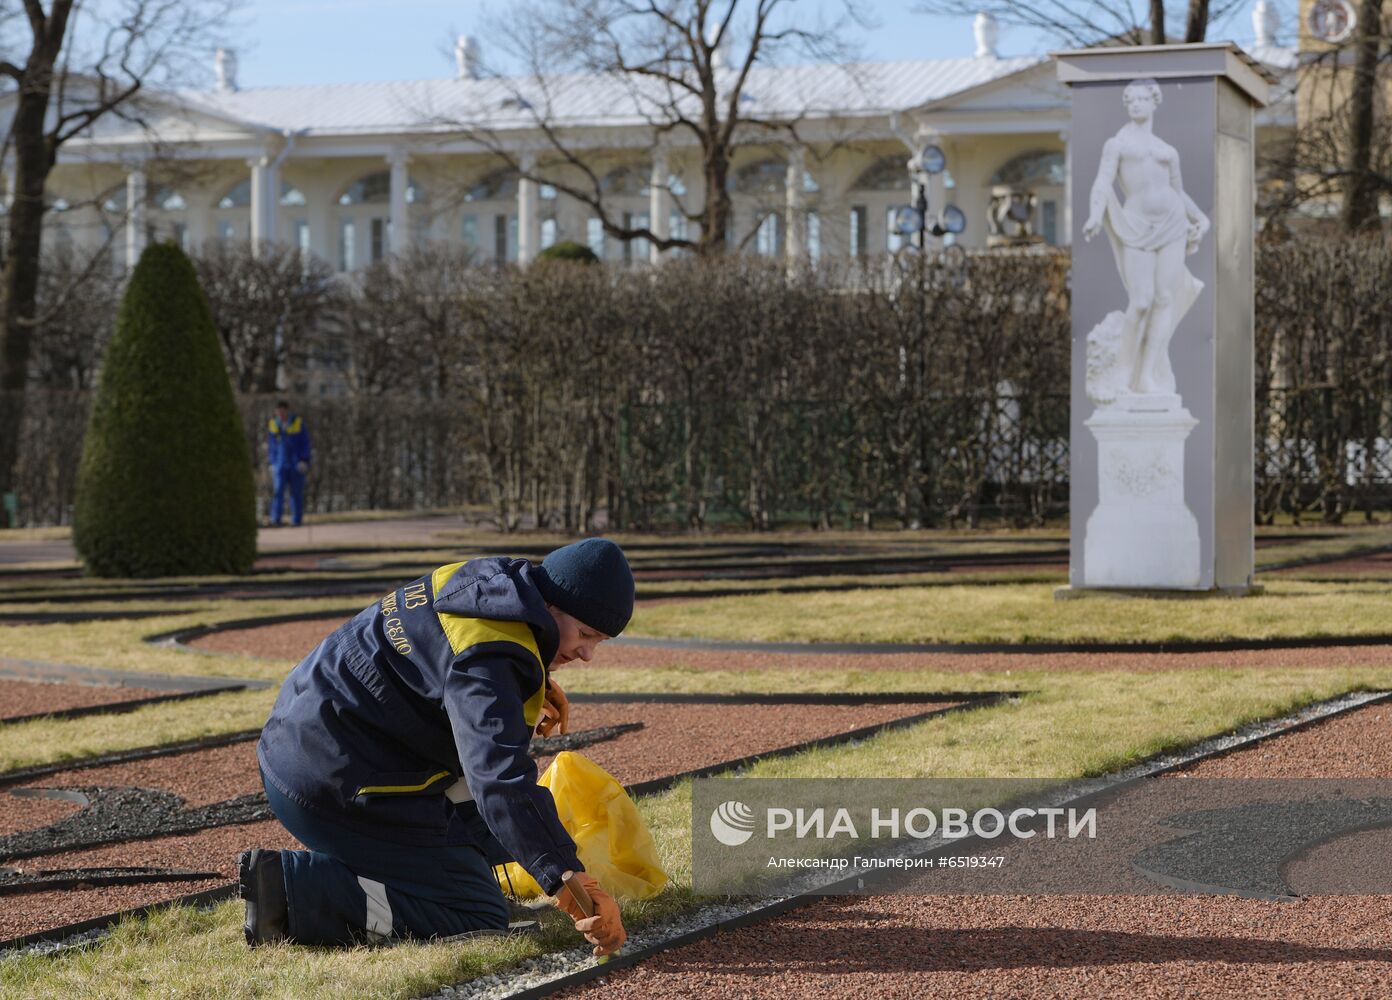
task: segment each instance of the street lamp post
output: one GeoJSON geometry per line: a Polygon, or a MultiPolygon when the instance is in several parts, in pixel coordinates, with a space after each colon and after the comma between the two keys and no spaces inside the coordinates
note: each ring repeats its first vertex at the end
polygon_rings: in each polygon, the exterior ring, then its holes
{"type": "Polygon", "coordinates": [[[942,149],[934,144],[927,144],[912,156],[907,164],[914,190],[914,202],[896,209],[894,219],[896,233],[914,238],[913,246],[921,253],[926,249],[926,237],[930,234],[936,237],[964,232],[967,222],[965,214],[953,204],[946,205],[930,223],[928,189],[930,177],[945,171],[946,159],[942,149]]]}

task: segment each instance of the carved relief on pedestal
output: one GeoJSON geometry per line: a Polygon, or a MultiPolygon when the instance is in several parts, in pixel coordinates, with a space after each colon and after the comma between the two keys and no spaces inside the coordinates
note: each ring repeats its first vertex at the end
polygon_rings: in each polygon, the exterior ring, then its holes
{"type": "Polygon", "coordinates": [[[1110,469],[1111,481],[1123,492],[1139,499],[1146,499],[1173,483],[1176,478],[1176,472],[1165,460],[1160,450],[1155,449],[1140,455],[1119,454],[1110,469]]]}

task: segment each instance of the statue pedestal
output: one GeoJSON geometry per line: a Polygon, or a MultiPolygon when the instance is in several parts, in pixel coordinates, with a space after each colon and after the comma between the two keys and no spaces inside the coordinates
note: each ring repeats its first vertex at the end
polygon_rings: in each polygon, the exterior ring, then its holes
{"type": "Polygon", "coordinates": [[[1100,409],[1084,423],[1098,442],[1099,501],[1086,521],[1083,585],[1090,587],[1130,587],[1196,589],[1201,587],[1199,525],[1185,502],[1184,473],[1184,442],[1198,422],[1184,408],[1161,410],[1100,409]]]}

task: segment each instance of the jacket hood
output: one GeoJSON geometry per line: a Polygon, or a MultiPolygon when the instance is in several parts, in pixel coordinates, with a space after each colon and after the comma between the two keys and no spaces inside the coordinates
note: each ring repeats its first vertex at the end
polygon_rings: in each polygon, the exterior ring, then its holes
{"type": "Polygon", "coordinates": [[[528,560],[502,557],[486,557],[472,560],[464,564],[436,594],[433,603],[434,610],[468,617],[525,622],[531,626],[537,638],[543,666],[549,665],[557,652],[559,637],[555,622],[535,582],[535,569],[528,560]]]}

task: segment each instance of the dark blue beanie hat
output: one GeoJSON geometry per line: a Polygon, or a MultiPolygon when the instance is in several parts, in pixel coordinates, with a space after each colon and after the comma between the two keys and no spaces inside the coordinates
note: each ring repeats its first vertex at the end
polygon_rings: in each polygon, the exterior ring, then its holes
{"type": "Polygon", "coordinates": [[[591,627],[611,637],[619,635],[629,622],[633,611],[635,592],[634,579],[626,557],[618,545],[604,538],[591,538],[562,547],[551,552],[533,574],[537,586],[546,601],[591,627]]]}

